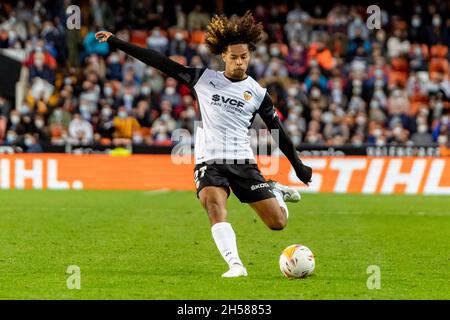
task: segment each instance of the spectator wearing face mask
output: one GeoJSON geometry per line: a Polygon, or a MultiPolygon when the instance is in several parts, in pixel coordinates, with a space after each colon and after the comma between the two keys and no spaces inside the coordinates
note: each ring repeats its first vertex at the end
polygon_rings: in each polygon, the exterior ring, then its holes
{"type": "Polygon", "coordinates": [[[411,140],[414,144],[419,145],[429,145],[433,143],[433,138],[430,132],[429,131],[427,122],[426,117],[418,117],[417,120],[417,131],[411,136],[411,140]]]}
{"type": "Polygon", "coordinates": [[[12,146],[16,145],[18,142],[20,138],[17,133],[13,130],[8,130],[6,134],[5,145],[12,146]]]}
{"type": "Polygon", "coordinates": [[[411,22],[409,31],[408,32],[408,38],[410,42],[425,43],[426,43],[423,24],[422,23],[422,19],[420,15],[418,14],[414,14],[411,18],[411,22]]]}
{"type": "Polygon", "coordinates": [[[33,64],[29,69],[29,79],[30,83],[35,78],[40,78],[46,80],[49,84],[54,84],[55,80],[55,71],[48,66],[44,61],[44,54],[42,53],[36,53],[33,64]]]}
{"type": "Polygon", "coordinates": [[[128,114],[127,110],[124,106],[120,106],[118,110],[117,116],[114,118],[113,122],[115,130],[113,136],[113,143],[116,145],[128,144],[132,142],[133,136],[138,133],[141,128],[136,118],[128,114]]]}
{"type": "Polygon", "coordinates": [[[170,30],[171,38],[171,39],[169,47],[169,55],[184,55],[186,51],[187,47],[187,41],[186,41],[189,35],[186,30],[184,30],[180,28],[174,28],[170,30]]]}
{"type": "Polygon", "coordinates": [[[161,114],[153,123],[151,132],[155,142],[161,144],[168,144],[170,141],[171,134],[176,127],[176,122],[172,116],[172,108],[171,104],[167,101],[163,101],[161,104],[161,114]]]}
{"type": "Polygon", "coordinates": [[[36,128],[36,132],[38,140],[43,143],[49,143],[50,141],[50,133],[49,129],[46,125],[46,124],[45,120],[43,116],[39,114],[37,114],[34,120],[34,124],[36,128]]]}
{"type": "Polygon", "coordinates": [[[103,145],[109,145],[112,141],[115,130],[113,121],[114,117],[113,111],[110,105],[104,105],[102,109],[101,109],[99,122],[96,128],[96,133],[95,131],[94,137],[95,141],[103,145]]]}
{"type": "MultiPolygon", "coordinates": [[[[450,115],[448,114],[444,114],[446,115],[441,116],[439,120],[435,126],[432,133],[433,139],[434,141],[440,143],[441,145],[448,135],[450,126],[450,115]]],[[[445,140],[444,144],[448,142],[446,141],[445,140]]]]}
{"type": "Polygon", "coordinates": [[[107,58],[106,73],[106,78],[109,80],[117,80],[121,82],[123,77],[122,72],[122,65],[120,59],[119,54],[115,52],[114,52],[107,58]]]}
{"type": "Polygon", "coordinates": [[[159,27],[155,27],[157,28],[154,28],[150,35],[147,39],[147,48],[155,50],[165,55],[167,53],[169,46],[169,41],[167,37],[165,32],[163,32],[159,27]]]}
{"type": "Polygon", "coordinates": [[[67,138],[67,132],[69,124],[71,120],[71,114],[67,111],[60,107],[57,107],[52,113],[49,119],[49,123],[51,135],[51,143],[58,145],[61,145],[65,143],[67,138]]]}
{"type": "Polygon", "coordinates": [[[177,83],[175,79],[171,78],[167,78],[166,82],[166,86],[163,93],[161,97],[161,101],[166,100],[166,101],[170,101],[171,105],[174,106],[181,104],[181,97],[179,93],[177,91],[177,83]]]}
{"type": "Polygon", "coordinates": [[[9,116],[6,129],[8,130],[17,131],[18,128],[20,127],[21,117],[20,113],[16,110],[14,109],[10,112],[9,116]]]}
{"type": "Polygon", "coordinates": [[[26,153],[42,153],[43,151],[43,149],[39,141],[36,136],[37,135],[30,134],[26,134],[24,137],[24,141],[23,141],[26,151],[26,153]]]}
{"type": "Polygon", "coordinates": [[[151,121],[151,117],[149,105],[147,101],[145,100],[140,100],[137,104],[135,111],[135,113],[136,119],[141,127],[146,128],[150,128],[152,124],[151,121]]]}
{"type": "MultiPolygon", "coordinates": [[[[448,32],[446,28],[445,28],[443,24],[441,15],[439,13],[435,13],[432,17],[431,25],[428,26],[426,30],[426,37],[427,43],[430,47],[431,46],[441,43],[446,43],[446,40],[448,40],[448,32]]],[[[445,44],[448,46],[449,44],[450,43],[445,44]]]]}
{"type": "Polygon", "coordinates": [[[76,145],[87,145],[93,143],[93,128],[91,124],[80,116],[82,114],[76,113],[73,118],[69,125],[68,132],[69,130],[69,142],[76,145]]]}

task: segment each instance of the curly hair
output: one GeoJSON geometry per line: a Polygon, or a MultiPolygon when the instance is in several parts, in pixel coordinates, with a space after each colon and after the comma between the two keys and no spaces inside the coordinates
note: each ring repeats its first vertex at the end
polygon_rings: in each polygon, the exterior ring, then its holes
{"type": "Polygon", "coordinates": [[[249,50],[251,51],[255,51],[256,45],[262,38],[263,27],[261,23],[256,23],[250,11],[247,11],[244,16],[240,17],[233,15],[230,19],[223,15],[220,16],[216,15],[212,18],[207,28],[205,39],[205,43],[212,54],[220,54],[226,51],[229,45],[234,44],[248,44],[249,50]]]}

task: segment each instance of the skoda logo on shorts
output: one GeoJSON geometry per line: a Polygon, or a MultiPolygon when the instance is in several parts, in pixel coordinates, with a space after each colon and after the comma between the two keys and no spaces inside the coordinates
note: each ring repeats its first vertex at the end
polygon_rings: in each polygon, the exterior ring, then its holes
{"type": "Polygon", "coordinates": [[[251,185],[251,190],[253,191],[257,189],[264,188],[270,188],[269,184],[267,183],[259,183],[261,184],[251,185]]]}

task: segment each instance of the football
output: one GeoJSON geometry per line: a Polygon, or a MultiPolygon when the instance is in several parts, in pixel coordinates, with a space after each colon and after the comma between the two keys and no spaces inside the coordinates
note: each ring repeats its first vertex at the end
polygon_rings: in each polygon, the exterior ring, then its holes
{"type": "Polygon", "coordinates": [[[311,250],[307,247],[303,245],[299,244],[291,245],[284,249],[279,259],[279,264],[281,272],[289,279],[300,278],[304,278],[312,274],[314,270],[315,266],[315,259],[314,255],[311,250]]]}

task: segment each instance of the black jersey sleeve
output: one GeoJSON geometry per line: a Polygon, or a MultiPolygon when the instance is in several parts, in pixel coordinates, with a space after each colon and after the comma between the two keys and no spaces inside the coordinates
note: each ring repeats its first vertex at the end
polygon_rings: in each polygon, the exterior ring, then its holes
{"type": "Polygon", "coordinates": [[[198,68],[186,67],[174,61],[155,50],[144,48],[131,44],[116,37],[113,35],[108,38],[108,44],[114,49],[119,49],[141,61],[146,64],[151,66],[163,72],[169,76],[192,88],[196,83],[206,69],[204,68],[198,68]]]}
{"type": "Polygon", "coordinates": [[[268,128],[271,133],[274,129],[278,130],[279,136],[279,140],[278,142],[280,150],[283,152],[290,162],[299,178],[303,183],[307,184],[311,182],[312,170],[311,168],[303,164],[299,158],[296,150],[292,141],[277,114],[275,110],[271,98],[267,92],[263,101],[258,111],[259,114],[268,128]]]}

